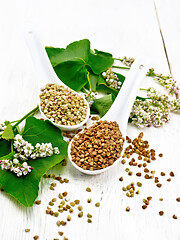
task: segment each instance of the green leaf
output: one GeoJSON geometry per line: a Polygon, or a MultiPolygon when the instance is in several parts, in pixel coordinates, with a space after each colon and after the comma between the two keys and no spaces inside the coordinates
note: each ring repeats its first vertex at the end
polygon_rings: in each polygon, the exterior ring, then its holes
{"type": "Polygon", "coordinates": [[[91,106],[92,110],[97,111],[99,113],[100,117],[103,117],[109,109],[114,101],[115,100],[115,96],[113,94],[109,94],[105,96],[98,99],[95,99],[93,105],[91,106]]]}
{"type": "Polygon", "coordinates": [[[67,49],[60,48],[46,47],[46,51],[53,67],[57,75],[65,84],[71,88],[76,91],[81,90],[87,83],[88,89],[96,89],[97,78],[96,75],[98,75],[105,71],[110,67],[111,67],[114,61],[111,54],[96,50],[94,54],[90,49],[90,41],[87,39],[82,39],[84,40],[77,41],[70,44],[65,48],[67,49]],[[88,83],[88,72],[90,75],[90,80],[88,83]]]}
{"type": "Polygon", "coordinates": [[[100,51],[96,49],[94,49],[95,54],[98,54],[105,57],[113,57],[111,53],[100,51]]]}
{"type": "Polygon", "coordinates": [[[4,131],[2,135],[2,138],[8,140],[10,139],[14,139],[14,133],[11,125],[9,124],[8,124],[4,131]]]}
{"type": "Polygon", "coordinates": [[[125,76],[122,75],[118,73],[114,72],[117,76],[119,80],[117,81],[121,82],[121,88],[125,80],[125,76]]]}
{"type": "Polygon", "coordinates": [[[87,83],[88,82],[87,75],[88,72],[83,61],[81,60],[77,60],[73,61],[70,61],[61,63],[55,66],[54,69],[58,77],[68,86],[72,89],[76,91],[80,91],[82,87],[84,87],[87,83]]]}
{"type": "MultiPolygon", "coordinates": [[[[39,185],[40,180],[44,173],[46,173],[48,169],[61,162],[67,154],[67,143],[62,139],[61,131],[54,126],[48,121],[39,120],[33,117],[28,117],[26,123],[23,134],[23,138],[27,141],[31,143],[35,146],[36,143],[46,143],[51,142],[54,147],[58,147],[60,151],[60,154],[49,157],[43,158],[39,158],[35,160],[29,160],[28,164],[33,167],[32,171],[29,175],[22,177],[18,177],[14,174],[9,171],[5,170],[0,170],[0,183],[5,191],[7,193],[11,195],[15,198],[22,204],[26,207],[32,206],[34,202],[38,195],[39,185]]],[[[10,151],[10,144],[4,140],[0,140],[0,152],[1,156],[8,154],[10,151]]]]}
{"type": "Polygon", "coordinates": [[[96,75],[91,72],[89,72],[89,80],[85,87],[89,89],[89,90],[96,91],[96,86],[98,82],[99,76],[100,75],[96,75]]]}
{"type": "Polygon", "coordinates": [[[119,91],[115,89],[110,87],[106,82],[104,78],[100,75],[99,76],[97,87],[97,90],[100,91],[107,93],[111,93],[115,95],[116,97],[119,91]]]}
{"type": "Polygon", "coordinates": [[[64,49],[62,48],[46,47],[45,47],[47,54],[50,60],[53,67],[60,63],[61,63],[61,53],[65,52],[64,51],[64,49]],[[60,58],[59,60],[57,59],[60,58]]]}
{"type": "Polygon", "coordinates": [[[8,154],[1,157],[0,156],[0,160],[11,160],[15,153],[16,152],[12,152],[8,154]]]}
{"type": "Polygon", "coordinates": [[[90,114],[98,114],[98,111],[94,109],[91,108],[90,110],[90,114]]]}
{"type": "Polygon", "coordinates": [[[5,139],[0,139],[0,157],[4,157],[4,156],[9,154],[10,152],[11,154],[11,145],[10,141],[4,140],[5,139]]]}
{"type": "Polygon", "coordinates": [[[10,124],[10,121],[5,121],[4,123],[6,126],[10,124]]]}
{"type": "Polygon", "coordinates": [[[111,67],[114,61],[112,57],[108,57],[103,55],[97,54],[98,55],[90,54],[89,55],[88,60],[88,64],[91,68],[94,73],[96,74],[100,74],[105,71],[110,67],[111,67]]]}
{"type": "MultiPolygon", "coordinates": [[[[117,95],[119,91],[120,90],[117,90],[111,87],[107,84],[105,80],[102,76],[103,75],[99,75],[98,83],[97,86],[97,90],[107,93],[111,93],[115,95],[116,97],[117,95]]],[[[123,75],[116,73],[114,74],[117,74],[118,79],[120,79],[117,81],[121,82],[121,86],[122,86],[125,80],[125,77],[123,75]]]]}
{"type": "Polygon", "coordinates": [[[53,67],[59,64],[60,63],[73,60],[84,60],[84,62],[88,60],[88,56],[90,52],[90,42],[88,39],[84,39],[82,40],[73,42],[66,47],[66,49],[60,48],[46,47],[46,50],[51,62],[53,66],[53,67]]]}

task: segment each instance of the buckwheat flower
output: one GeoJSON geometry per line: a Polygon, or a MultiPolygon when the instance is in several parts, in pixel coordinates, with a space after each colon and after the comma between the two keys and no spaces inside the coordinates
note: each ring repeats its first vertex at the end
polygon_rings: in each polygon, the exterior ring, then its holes
{"type": "Polygon", "coordinates": [[[43,142],[40,146],[39,150],[45,152],[46,148],[45,150],[45,144],[43,142]]]}
{"type": "Polygon", "coordinates": [[[20,177],[22,176],[22,171],[19,170],[17,173],[17,176],[20,177]]]}
{"type": "Polygon", "coordinates": [[[4,166],[3,162],[1,162],[1,170],[4,170],[5,169],[4,166]]]}
{"type": "Polygon", "coordinates": [[[45,146],[47,148],[52,149],[52,144],[50,143],[46,143],[45,146]]]}
{"type": "Polygon", "coordinates": [[[172,111],[175,113],[180,113],[180,99],[174,99],[172,102],[172,111]]]}
{"type": "Polygon", "coordinates": [[[18,159],[20,154],[19,153],[15,153],[14,156],[14,158],[18,159]]]}
{"type": "Polygon", "coordinates": [[[27,161],[28,159],[25,155],[21,154],[19,154],[19,159],[23,161],[27,161]]]}
{"type": "Polygon", "coordinates": [[[54,150],[50,149],[46,151],[46,156],[52,156],[53,155],[53,151],[54,150]]]}
{"type": "Polygon", "coordinates": [[[59,147],[55,147],[54,149],[54,153],[57,154],[61,153],[60,152],[58,148],[59,147]]]}
{"type": "Polygon", "coordinates": [[[41,144],[40,146],[40,143],[37,143],[35,146],[36,149],[40,148],[41,144]]]}
{"type": "Polygon", "coordinates": [[[131,67],[131,66],[135,59],[131,57],[127,58],[129,57],[124,56],[124,57],[118,59],[123,63],[123,64],[129,67],[131,67]]]}
{"type": "Polygon", "coordinates": [[[31,145],[33,144],[27,143],[26,144],[23,148],[24,152],[26,157],[29,157],[32,153],[34,149],[35,148],[31,145]]]}
{"type": "Polygon", "coordinates": [[[15,149],[19,151],[20,149],[21,143],[17,141],[14,141],[13,145],[15,149]]]}
{"type": "Polygon", "coordinates": [[[111,69],[108,69],[106,72],[106,74],[110,75],[111,73],[111,69]]]}
{"type": "Polygon", "coordinates": [[[31,166],[27,166],[21,169],[23,174],[24,175],[28,175],[26,174],[30,173],[33,168],[31,166]]]}
{"type": "Polygon", "coordinates": [[[45,156],[46,158],[46,153],[45,152],[41,152],[40,155],[40,157],[44,158],[45,156]]]}
{"type": "Polygon", "coordinates": [[[22,146],[24,146],[22,147],[26,146],[27,143],[28,145],[28,142],[23,139],[22,138],[21,145],[22,146]]]}
{"type": "Polygon", "coordinates": [[[21,142],[23,139],[21,135],[19,134],[17,134],[14,138],[14,140],[20,143],[21,143],[21,142]]]}
{"type": "Polygon", "coordinates": [[[27,162],[25,162],[21,165],[25,168],[28,166],[27,162]]]}
{"type": "Polygon", "coordinates": [[[12,164],[8,161],[10,160],[5,160],[3,161],[4,167],[4,169],[8,169],[6,170],[10,169],[11,165],[12,164]]]}
{"type": "Polygon", "coordinates": [[[159,93],[155,89],[151,88],[147,90],[147,96],[150,98],[143,101],[137,98],[134,104],[130,116],[132,123],[139,127],[151,127],[149,126],[159,127],[163,125],[165,123],[169,121],[171,112],[175,110],[175,103],[179,102],[178,101],[174,100],[171,100],[167,95],[159,93]],[[143,114],[146,113],[146,115],[143,114]]]}
{"type": "Polygon", "coordinates": [[[13,172],[14,172],[15,167],[12,165],[11,164],[10,171],[13,172]]]}
{"type": "Polygon", "coordinates": [[[103,72],[102,75],[105,79],[106,77],[106,72],[103,72]]]}
{"type": "Polygon", "coordinates": [[[114,73],[110,67],[106,72],[102,73],[102,75],[108,85],[112,88],[116,89],[120,89],[121,82],[119,81],[117,80],[119,80],[117,76],[118,75],[114,73]]]}
{"type": "Polygon", "coordinates": [[[14,160],[13,158],[13,164],[18,164],[19,162],[19,160],[15,158],[14,160]]]}
{"type": "Polygon", "coordinates": [[[13,172],[17,174],[17,172],[18,174],[20,169],[18,167],[14,167],[13,172]]]}
{"type": "Polygon", "coordinates": [[[34,159],[38,158],[37,157],[36,153],[34,153],[30,155],[30,158],[34,159]]]}

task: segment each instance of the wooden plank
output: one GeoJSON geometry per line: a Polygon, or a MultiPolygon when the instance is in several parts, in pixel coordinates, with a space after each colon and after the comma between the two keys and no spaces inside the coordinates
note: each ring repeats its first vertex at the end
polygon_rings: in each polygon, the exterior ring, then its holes
{"type": "Polygon", "coordinates": [[[162,0],[155,0],[155,3],[162,33],[164,40],[167,53],[170,63],[172,74],[176,81],[180,82],[179,78],[180,74],[179,61],[180,63],[180,54],[179,56],[180,50],[180,25],[179,27],[180,19],[179,11],[180,7],[180,2],[177,0],[169,1],[171,0],[160,1],[162,0]]]}

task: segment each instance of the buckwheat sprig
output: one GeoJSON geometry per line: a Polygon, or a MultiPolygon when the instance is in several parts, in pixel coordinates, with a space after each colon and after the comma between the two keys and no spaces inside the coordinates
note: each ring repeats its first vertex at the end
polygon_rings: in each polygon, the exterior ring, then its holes
{"type": "Polygon", "coordinates": [[[51,156],[54,154],[58,154],[60,153],[58,147],[53,148],[51,143],[37,143],[33,148],[32,144],[24,140],[22,136],[18,134],[14,137],[14,141],[13,146],[16,152],[11,160],[6,159],[0,161],[0,166],[3,171],[5,169],[15,173],[18,177],[20,177],[29,173],[30,173],[33,168],[26,163],[30,159],[35,159],[40,157],[42,158],[46,157],[51,156]]]}
{"type": "Polygon", "coordinates": [[[9,170],[12,172],[13,172],[19,177],[23,176],[24,174],[24,176],[31,172],[32,169],[34,169],[30,166],[28,166],[27,162],[20,163],[18,159],[14,158],[11,162],[11,160],[2,160],[0,161],[1,169],[4,170],[4,169],[9,170]]]}
{"type": "Polygon", "coordinates": [[[147,74],[147,76],[150,76],[155,77],[154,80],[164,87],[168,92],[170,95],[174,95],[175,93],[176,98],[179,98],[179,94],[180,86],[178,86],[177,82],[172,78],[173,77],[169,75],[167,76],[163,76],[162,74],[158,74],[154,72],[154,68],[153,68],[149,69],[149,70],[147,74]]]}
{"type": "Polygon", "coordinates": [[[155,127],[159,127],[163,125],[165,123],[169,121],[171,112],[180,113],[180,101],[175,99],[170,99],[170,97],[166,95],[156,91],[154,88],[145,89],[143,89],[147,91],[147,96],[148,98],[144,100],[140,99],[136,99],[132,108],[132,110],[130,114],[130,118],[133,124],[140,128],[153,126],[155,127]]]}
{"type": "Polygon", "coordinates": [[[117,74],[114,73],[110,67],[107,71],[102,73],[102,75],[108,85],[112,88],[120,90],[119,89],[121,88],[121,84],[122,84],[119,80],[118,82],[119,78],[118,79],[117,74]]]}

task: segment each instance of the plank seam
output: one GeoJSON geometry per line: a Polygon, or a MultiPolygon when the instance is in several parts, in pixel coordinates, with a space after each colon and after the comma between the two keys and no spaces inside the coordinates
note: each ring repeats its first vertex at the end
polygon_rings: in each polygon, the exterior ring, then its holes
{"type": "Polygon", "coordinates": [[[153,0],[154,4],[155,11],[157,19],[158,24],[161,37],[165,53],[166,58],[168,65],[169,71],[172,77],[171,63],[170,65],[170,63],[168,55],[166,46],[163,34],[161,27],[160,21],[156,5],[155,0],[153,0]]]}

